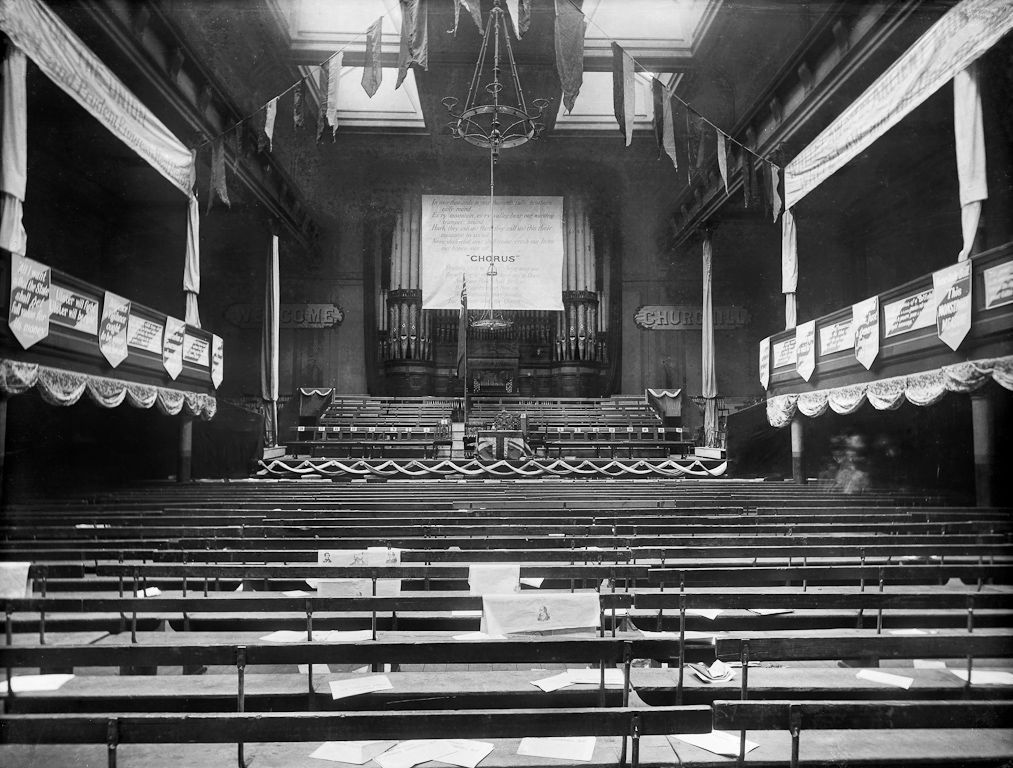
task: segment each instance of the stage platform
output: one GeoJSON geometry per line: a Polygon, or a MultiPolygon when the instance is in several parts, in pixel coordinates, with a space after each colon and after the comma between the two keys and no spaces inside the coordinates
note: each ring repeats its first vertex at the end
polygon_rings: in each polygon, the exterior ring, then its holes
{"type": "Polygon", "coordinates": [[[261,460],[255,477],[268,478],[319,477],[347,480],[364,479],[448,478],[489,479],[524,479],[553,477],[608,478],[638,478],[721,477],[727,469],[727,461],[695,457],[659,459],[545,459],[493,460],[459,459],[423,460],[306,458],[286,456],[287,457],[261,460]]]}

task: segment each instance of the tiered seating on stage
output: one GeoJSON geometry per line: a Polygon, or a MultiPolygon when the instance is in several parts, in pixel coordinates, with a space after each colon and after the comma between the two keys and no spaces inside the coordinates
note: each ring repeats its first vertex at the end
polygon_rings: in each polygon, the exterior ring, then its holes
{"type": "Polygon", "coordinates": [[[435,458],[439,448],[450,444],[449,418],[455,401],[447,398],[391,398],[335,395],[315,425],[298,425],[294,429],[296,438],[288,443],[290,453],[326,457],[387,458],[435,458]]]}
{"type": "Polygon", "coordinates": [[[681,427],[663,425],[657,414],[642,398],[618,397],[596,399],[475,397],[471,399],[468,427],[470,432],[492,428],[498,414],[504,411],[511,414],[527,414],[527,441],[537,450],[544,450],[547,455],[604,458],[665,457],[671,454],[692,454],[693,443],[686,438],[681,427]]]}
{"type": "Polygon", "coordinates": [[[850,497],[784,484],[711,480],[502,483],[417,482],[357,485],[313,481],[158,487],[79,500],[12,506],[4,517],[4,561],[32,561],[33,595],[4,601],[7,637],[0,664],[16,677],[41,671],[76,675],[54,691],[18,690],[4,700],[0,762],[5,766],[93,764],[118,752],[130,764],[227,764],[230,742],[256,765],[327,765],[307,757],[323,741],[426,738],[481,739],[495,746],[481,766],[564,765],[559,759],[516,756],[520,737],[597,735],[590,764],[710,765],[727,760],[690,743],[713,728],[730,732],[733,754],[755,742],[747,763],[787,764],[795,751],[805,765],[1001,764],[1011,758],[1013,694],[1012,678],[1013,529],[1008,510],[945,506],[944,499],[884,494],[850,497]],[[599,625],[589,631],[489,636],[488,601],[467,591],[473,564],[516,564],[521,597],[593,600],[599,625]],[[381,674],[389,687],[334,699],[331,688],[365,684],[381,674]],[[305,579],[360,578],[362,597],[335,594],[333,583],[305,579]],[[570,668],[578,682],[546,692],[532,684],[570,668]]]}

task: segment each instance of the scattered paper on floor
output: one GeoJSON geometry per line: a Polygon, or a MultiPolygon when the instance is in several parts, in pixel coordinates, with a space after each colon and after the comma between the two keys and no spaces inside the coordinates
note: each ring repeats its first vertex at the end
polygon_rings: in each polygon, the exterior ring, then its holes
{"type": "Polygon", "coordinates": [[[535,757],[553,758],[575,762],[589,762],[592,758],[597,738],[593,736],[582,736],[580,737],[526,737],[521,740],[517,754],[535,757]]]}
{"type": "Polygon", "coordinates": [[[871,669],[861,669],[856,676],[859,679],[886,684],[905,689],[909,689],[913,682],[913,678],[883,672],[871,669]]]}
{"type": "Polygon", "coordinates": [[[326,742],[310,754],[311,758],[358,765],[362,765],[397,745],[397,741],[342,741],[326,742]]]}

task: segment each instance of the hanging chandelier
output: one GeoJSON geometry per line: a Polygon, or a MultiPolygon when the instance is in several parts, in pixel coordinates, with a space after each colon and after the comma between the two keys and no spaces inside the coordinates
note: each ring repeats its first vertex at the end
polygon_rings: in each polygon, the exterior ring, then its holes
{"type": "Polygon", "coordinates": [[[495,238],[494,215],[495,187],[495,168],[501,150],[518,146],[539,137],[544,129],[543,115],[550,102],[546,99],[537,99],[532,102],[533,111],[528,110],[513,54],[504,13],[499,0],[494,0],[482,41],[471,84],[462,109],[457,111],[459,100],[448,96],[441,101],[453,120],[448,124],[452,137],[489,150],[489,266],[486,274],[489,279],[489,307],[482,317],[472,322],[472,327],[487,330],[501,330],[511,326],[512,322],[494,314],[494,282],[497,275],[494,254],[495,238]],[[509,83],[502,82],[501,40],[509,70],[509,83]],[[491,79],[482,87],[481,82],[491,74],[491,79]],[[489,66],[491,41],[491,69],[489,66]],[[506,91],[512,85],[513,93],[506,91]]]}

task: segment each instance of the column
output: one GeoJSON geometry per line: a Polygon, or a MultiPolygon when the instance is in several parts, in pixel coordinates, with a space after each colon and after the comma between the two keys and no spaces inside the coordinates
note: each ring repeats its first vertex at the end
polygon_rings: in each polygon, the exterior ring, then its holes
{"type": "Polygon", "coordinates": [[[992,394],[985,389],[970,395],[971,405],[973,451],[975,477],[975,492],[977,505],[983,507],[992,506],[995,474],[994,458],[995,450],[995,431],[992,394]]]}
{"type": "Polygon", "coordinates": [[[790,425],[791,441],[792,465],[792,472],[794,480],[800,484],[807,484],[806,474],[804,446],[804,423],[801,416],[796,415],[792,420],[790,425]]]}
{"type": "MultiPolygon", "coordinates": [[[[192,477],[192,439],[193,417],[182,413],[179,432],[179,438],[177,470],[177,482],[182,483],[190,482],[192,477]]],[[[277,421],[276,415],[274,421],[275,425],[277,421]]]]}

